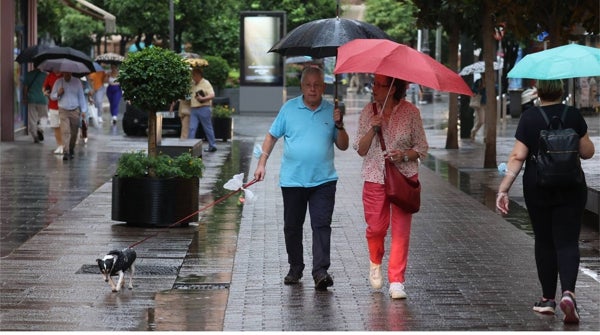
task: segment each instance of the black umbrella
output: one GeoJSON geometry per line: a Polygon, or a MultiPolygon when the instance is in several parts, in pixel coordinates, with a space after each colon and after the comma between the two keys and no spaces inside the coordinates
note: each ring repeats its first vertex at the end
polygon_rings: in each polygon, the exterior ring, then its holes
{"type": "Polygon", "coordinates": [[[309,56],[316,58],[332,57],[337,55],[337,48],[342,45],[354,39],[391,39],[388,35],[378,27],[361,21],[336,17],[337,18],[322,19],[311,21],[299,26],[290,32],[272,47],[268,52],[276,52],[285,56],[309,56]]]}
{"type": "MultiPolygon", "coordinates": [[[[356,39],[391,39],[386,33],[379,28],[371,24],[356,20],[350,19],[339,18],[339,1],[337,3],[337,18],[321,19],[308,22],[297,27],[285,36],[272,47],[268,52],[275,52],[285,56],[309,56],[316,58],[332,57],[337,56],[337,48],[346,43],[356,39]]],[[[338,108],[338,77],[336,74],[334,86],[334,99],[335,107],[338,108]]]]}
{"type": "Polygon", "coordinates": [[[91,72],[96,72],[92,58],[80,51],[69,47],[52,47],[41,52],[36,55],[33,59],[34,66],[37,67],[43,62],[49,60],[67,60],[81,63],[91,72]]]}
{"type": "Polygon", "coordinates": [[[32,62],[33,57],[37,55],[39,53],[50,48],[50,46],[43,44],[39,45],[36,45],[28,47],[22,50],[16,58],[15,61],[19,63],[25,63],[32,62]]]}

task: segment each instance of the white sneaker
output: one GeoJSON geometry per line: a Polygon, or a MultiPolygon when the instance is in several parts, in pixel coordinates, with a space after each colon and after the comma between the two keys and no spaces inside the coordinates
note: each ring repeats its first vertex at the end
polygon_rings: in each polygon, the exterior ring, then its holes
{"type": "Polygon", "coordinates": [[[376,264],[372,262],[370,262],[370,269],[369,280],[371,285],[373,289],[379,289],[382,287],[383,283],[382,273],[381,268],[381,264],[376,264]]]}
{"type": "Polygon", "coordinates": [[[56,150],[55,149],[54,154],[58,155],[62,155],[63,154],[63,150],[64,146],[60,145],[62,146],[58,146],[56,150]]]}
{"type": "Polygon", "coordinates": [[[405,299],[407,298],[407,294],[404,290],[404,285],[398,282],[394,282],[390,284],[389,293],[392,299],[405,299]]]}

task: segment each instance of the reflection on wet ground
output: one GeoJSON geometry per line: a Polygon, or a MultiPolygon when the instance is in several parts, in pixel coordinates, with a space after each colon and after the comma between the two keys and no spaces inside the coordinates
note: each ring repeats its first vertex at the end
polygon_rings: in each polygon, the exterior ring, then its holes
{"type": "MultiPolygon", "coordinates": [[[[462,171],[451,165],[447,162],[438,159],[430,154],[423,162],[424,165],[434,171],[441,177],[446,180],[451,184],[480,202],[493,211],[495,211],[495,207],[496,189],[501,179],[495,169],[471,169],[468,171],[462,171]]],[[[600,242],[598,230],[598,216],[586,210],[580,238],[581,266],[590,269],[596,273],[600,273],[600,242]]],[[[504,218],[509,222],[529,235],[533,237],[533,232],[527,210],[522,204],[523,203],[512,200],[510,205],[511,211],[504,218]]]]}
{"type": "MultiPolygon", "coordinates": [[[[204,211],[198,223],[172,290],[158,292],[155,297],[155,307],[148,309],[146,318],[140,326],[138,330],[173,331],[189,331],[193,330],[216,331],[222,330],[230,283],[242,209],[240,198],[244,194],[240,192],[213,206],[204,211]]],[[[212,190],[201,197],[200,202],[207,204],[211,203],[231,193],[222,186],[234,175],[242,172],[248,177],[249,162],[248,158],[252,153],[253,143],[240,141],[232,141],[230,154],[223,165],[212,190]]]]}

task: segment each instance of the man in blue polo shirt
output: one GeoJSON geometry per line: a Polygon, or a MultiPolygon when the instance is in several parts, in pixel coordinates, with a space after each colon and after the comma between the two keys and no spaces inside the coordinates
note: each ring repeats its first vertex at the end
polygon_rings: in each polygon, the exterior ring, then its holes
{"type": "Polygon", "coordinates": [[[299,283],[305,266],[303,259],[303,225],[308,207],[310,216],[313,240],[313,264],[312,273],[316,290],[324,290],[333,285],[333,280],[327,271],[330,265],[330,245],[332,216],[335,202],[336,183],[338,178],[334,164],[334,145],[341,150],[347,150],[349,143],[349,138],[343,126],[341,111],[322,98],[325,88],[323,71],[315,67],[308,67],[302,72],[301,83],[302,95],[290,100],[283,105],[266,136],[262,146],[262,153],[254,177],[258,180],[263,180],[266,172],[266,162],[278,139],[284,137],[284,149],[280,172],[280,185],[282,192],[284,207],[284,234],[290,269],[283,282],[287,285],[299,283]]]}

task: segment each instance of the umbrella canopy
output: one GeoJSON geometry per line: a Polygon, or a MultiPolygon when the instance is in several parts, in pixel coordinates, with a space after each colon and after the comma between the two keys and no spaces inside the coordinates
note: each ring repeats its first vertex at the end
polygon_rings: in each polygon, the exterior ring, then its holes
{"type": "MultiPolygon", "coordinates": [[[[64,72],[76,72],[80,73],[89,72],[95,72],[93,61],[89,56],[82,52],[69,47],[52,47],[37,54],[33,59],[34,66],[39,68],[42,62],[49,60],[53,60],[57,61],[60,60],[67,61],[66,64],[72,63],[82,63],[87,70],[77,71],[72,71],[64,70],[64,72]]],[[[73,64],[69,65],[62,65],[68,68],[73,68],[73,64]]],[[[51,62],[50,64],[58,65],[62,62],[51,62]]],[[[47,69],[49,65],[45,65],[47,69]]]]}
{"type": "Polygon", "coordinates": [[[16,58],[15,61],[19,63],[26,63],[31,62],[33,61],[33,57],[37,55],[39,53],[49,48],[50,48],[50,46],[43,44],[41,45],[36,45],[28,47],[22,50],[16,58]]]}
{"type": "Polygon", "coordinates": [[[81,76],[91,72],[95,72],[97,70],[91,71],[84,63],[64,58],[62,59],[50,59],[42,61],[37,67],[39,69],[43,71],[51,72],[55,70],[61,72],[69,72],[81,76]]]}
{"type": "MultiPolygon", "coordinates": [[[[464,76],[476,73],[481,73],[485,72],[485,62],[483,61],[479,61],[464,67],[459,73],[460,76],[464,76]]],[[[494,70],[498,70],[502,68],[502,64],[498,62],[494,62],[493,64],[493,68],[494,70]]]]}
{"type": "Polygon", "coordinates": [[[396,78],[415,83],[438,90],[457,93],[472,96],[472,92],[464,80],[456,73],[427,55],[405,45],[388,40],[374,39],[356,39],[342,46],[338,50],[337,62],[333,73],[373,73],[396,78]]]}
{"type": "Polygon", "coordinates": [[[105,54],[98,55],[95,59],[96,62],[106,64],[111,64],[120,65],[123,61],[125,57],[121,55],[114,53],[103,53],[105,54]]]}
{"type": "Polygon", "coordinates": [[[209,66],[208,61],[202,58],[187,58],[183,60],[190,65],[192,67],[200,67],[209,66]]]}
{"type": "Polygon", "coordinates": [[[322,19],[308,22],[299,26],[286,35],[271,48],[268,52],[276,52],[285,56],[310,56],[314,58],[320,58],[336,56],[338,47],[354,39],[360,38],[365,39],[377,38],[378,39],[389,39],[388,35],[376,26],[361,21],[341,18],[332,18],[328,19],[322,19]]]}
{"type": "Polygon", "coordinates": [[[553,48],[527,55],[514,66],[512,70],[508,72],[507,77],[512,78],[524,78],[545,80],[560,79],[594,76],[600,76],[600,49],[574,44],[571,44],[553,48]]]}
{"type": "Polygon", "coordinates": [[[309,56],[293,56],[295,57],[290,57],[286,59],[285,63],[288,64],[298,64],[312,62],[313,58],[309,56]]]}

